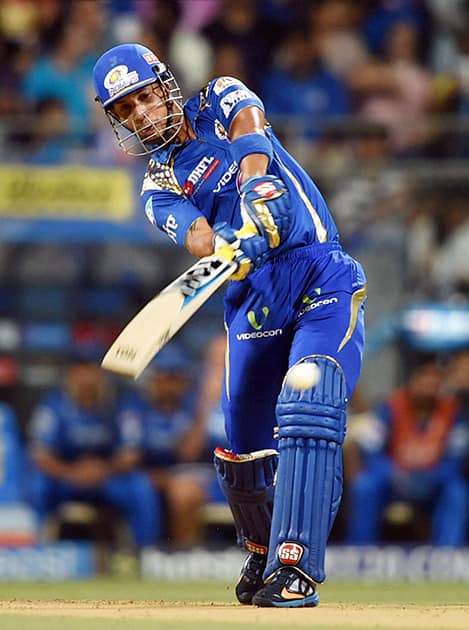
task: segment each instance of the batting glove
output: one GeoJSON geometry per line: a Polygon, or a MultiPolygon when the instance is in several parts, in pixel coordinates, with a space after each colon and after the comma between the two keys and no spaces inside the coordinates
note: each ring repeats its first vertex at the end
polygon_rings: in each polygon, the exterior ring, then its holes
{"type": "Polygon", "coordinates": [[[214,240],[215,253],[217,253],[223,248],[229,247],[233,252],[232,260],[238,264],[237,270],[230,278],[234,280],[242,280],[253,270],[262,265],[266,258],[269,247],[265,238],[256,234],[251,230],[246,234],[245,230],[236,231],[226,222],[219,222],[213,228],[215,233],[214,240]]]}
{"type": "Polygon", "coordinates": [[[290,227],[291,219],[291,205],[289,193],[283,181],[274,175],[252,176],[240,185],[242,207],[256,227],[260,235],[266,238],[270,248],[274,248],[278,246],[290,227]]]}

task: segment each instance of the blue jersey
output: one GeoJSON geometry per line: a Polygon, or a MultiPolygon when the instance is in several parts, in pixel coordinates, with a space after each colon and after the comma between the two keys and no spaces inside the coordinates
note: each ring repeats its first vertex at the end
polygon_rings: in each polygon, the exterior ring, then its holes
{"type": "Polygon", "coordinates": [[[111,455],[116,445],[117,435],[113,418],[113,410],[109,408],[89,411],[79,408],[66,392],[59,390],[46,397],[33,413],[30,430],[30,435],[33,449],[38,446],[51,451],[58,457],[68,461],[73,461],[85,456],[105,457],[111,455]]]}
{"type": "Polygon", "coordinates": [[[177,455],[176,450],[183,436],[193,423],[194,413],[194,396],[190,394],[183,398],[178,409],[172,413],[167,413],[142,396],[135,394],[129,394],[124,397],[120,405],[117,420],[121,436],[121,446],[139,450],[142,455],[142,463],[148,467],[165,467],[177,463],[177,455]]]}
{"type": "MultiPolygon", "coordinates": [[[[293,209],[291,227],[279,247],[271,250],[265,263],[240,282],[231,282],[225,294],[225,322],[228,340],[227,367],[225,373],[222,401],[229,443],[234,452],[245,453],[278,446],[273,437],[277,398],[287,369],[306,355],[323,355],[337,361],[343,369],[350,397],[360,372],[364,339],[364,304],[366,297],[365,278],[361,265],[342,250],[336,225],[319,190],[306,172],[281,145],[267,123],[265,133],[272,143],[273,156],[267,172],[280,178],[288,188],[293,209]]],[[[243,108],[254,106],[264,110],[261,100],[241,82],[231,77],[221,77],[210,82],[202,92],[187,101],[184,110],[197,138],[156,150],[151,157],[142,190],[147,216],[177,244],[184,244],[188,230],[197,219],[204,217],[210,225],[225,221],[238,230],[243,222],[238,184],[239,166],[231,157],[229,131],[232,122],[243,108]]]]}
{"type": "Polygon", "coordinates": [[[16,417],[12,408],[5,403],[0,403],[0,503],[5,502],[18,500],[21,494],[22,478],[22,467],[24,464],[22,446],[16,417]]]}
{"type": "MultiPolygon", "coordinates": [[[[210,82],[206,88],[186,102],[184,112],[198,138],[179,145],[171,145],[156,151],[152,154],[144,180],[142,190],[146,213],[150,221],[164,231],[171,240],[183,246],[188,229],[199,217],[205,217],[211,226],[224,220],[238,230],[242,224],[238,180],[239,166],[230,156],[228,132],[232,122],[241,109],[252,105],[264,110],[261,100],[240,81],[230,77],[221,77],[210,82]]],[[[273,144],[273,157],[268,172],[279,177],[288,187],[294,209],[292,225],[288,235],[279,247],[271,251],[271,256],[277,255],[288,249],[316,243],[338,241],[338,232],[332,217],[319,190],[304,170],[281,145],[268,123],[264,132],[273,144]]]]}

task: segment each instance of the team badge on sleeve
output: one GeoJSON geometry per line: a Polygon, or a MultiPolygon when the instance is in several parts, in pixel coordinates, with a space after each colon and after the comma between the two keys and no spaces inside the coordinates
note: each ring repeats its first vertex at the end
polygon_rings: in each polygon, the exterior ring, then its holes
{"type": "Polygon", "coordinates": [[[224,90],[233,85],[237,85],[241,87],[243,85],[238,79],[231,77],[221,77],[215,82],[213,90],[216,95],[220,95],[224,90]]]}
{"type": "Polygon", "coordinates": [[[237,104],[252,97],[252,94],[246,89],[238,89],[228,94],[220,101],[220,105],[226,118],[227,118],[237,104]]]}
{"type": "Polygon", "coordinates": [[[156,223],[155,217],[154,215],[152,199],[150,198],[146,201],[145,208],[145,212],[148,219],[151,223],[155,225],[156,223]]]}

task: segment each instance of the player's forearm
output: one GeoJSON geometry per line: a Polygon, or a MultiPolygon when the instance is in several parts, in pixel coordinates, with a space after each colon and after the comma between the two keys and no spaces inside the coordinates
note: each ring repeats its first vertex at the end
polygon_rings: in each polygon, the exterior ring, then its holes
{"type": "MultiPolygon", "coordinates": [[[[264,113],[258,107],[248,107],[241,110],[234,119],[231,125],[229,135],[232,142],[243,135],[256,133],[263,136],[265,122],[264,113]]],[[[241,178],[241,182],[253,176],[261,176],[266,174],[269,162],[269,158],[264,153],[252,153],[245,156],[240,164],[241,178]]]]}
{"type": "Polygon", "coordinates": [[[129,472],[134,469],[140,464],[141,458],[139,451],[135,449],[125,449],[116,454],[113,458],[111,464],[111,468],[113,472],[120,474],[124,473],[129,472]]]}
{"type": "Polygon", "coordinates": [[[74,470],[74,464],[65,461],[45,451],[42,451],[34,453],[33,458],[36,464],[41,471],[46,474],[61,480],[68,481],[72,475],[74,470]]]}
{"type": "Polygon", "coordinates": [[[214,250],[213,241],[214,234],[212,229],[205,218],[201,217],[192,224],[186,236],[185,243],[186,249],[194,256],[199,258],[213,254],[214,250]]]}

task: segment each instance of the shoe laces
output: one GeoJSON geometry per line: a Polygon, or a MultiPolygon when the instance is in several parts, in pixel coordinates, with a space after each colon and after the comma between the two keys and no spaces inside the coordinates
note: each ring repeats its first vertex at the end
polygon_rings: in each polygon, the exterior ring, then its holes
{"type": "Polygon", "coordinates": [[[286,568],[281,568],[276,573],[270,582],[271,585],[276,585],[286,589],[290,592],[300,594],[306,597],[315,593],[315,586],[305,578],[300,575],[297,571],[286,568]]]}
{"type": "Polygon", "coordinates": [[[265,569],[266,563],[266,556],[261,554],[251,553],[247,558],[244,565],[242,572],[245,577],[252,579],[256,579],[262,576],[265,569]]]}

